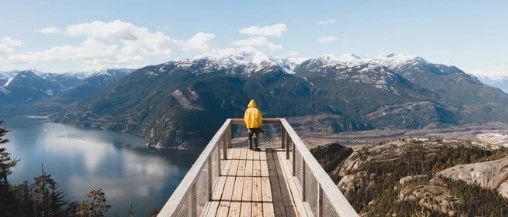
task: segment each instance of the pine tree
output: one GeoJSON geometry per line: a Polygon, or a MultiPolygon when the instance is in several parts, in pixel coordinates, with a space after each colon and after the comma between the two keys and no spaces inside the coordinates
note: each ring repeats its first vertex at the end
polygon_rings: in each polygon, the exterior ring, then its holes
{"type": "Polygon", "coordinates": [[[33,197],[35,213],[39,216],[44,217],[53,217],[62,216],[63,214],[65,204],[66,204],[63,198],[63,194],[58,188],[58,183],[52,179],[50,174],[45,174],[44,172],[39,176],[34,178],[33,191],[33,197]]]}
{"type": "Polygon", "coordinates": [[[83,216],[85,215],[80,212],[80,203],[76,201],[71,201],[73,202],[69,202],[65,211],[65,216],[68,217],[78,217],[83,216]]]}
{"type": "Polygon", "coordinates": [[[8,131],[4,128],[1,127],[1,126],[3,122],[1,120],[0,122],[0,188],[8,188],[8,178],[7,180],[8,175],[12,174],[11,168],[12,168],[16,165],[17,161],[18,160],[15,160],[10,157],[10,153],[7,152],[6,148],[2,147],[1,146],[1,145],[6,143],[10,140],[4,138],[5,135],[8,131]]]}
{"type": "Polygon", "coordinates": [[[30,185],[29,186],[28,181],[24,181],[22,184],[11,186],[11,190],[15,196],[15,200],[17,204],[16,216],[34,216],[33,209],[32,193],[32,189],[30,185]]]}
{"type": "Polygon", "coordinates": [[[8,181],[7,177],[12,173],[11,168],[15,166],[18,161],[11,159],[10,155],[7,151],[2,145],[8,142],[8,139],[4,138],[5,135],[8,131],[1,126],[3,122],[0,120],[0,213],[4,216],[14,216],[16,211],[16,200],[15,196],[11,190],[10,190],[8,181]]]}
{"type": "Polygon", "coordinates": [[[128,210],[128,216],[130,217],[134,217],[135,211],[134,213],[134,208],[132,202],[130,202],[130,206],[128,210]]]}
{"type": "Polygon", "coordinates": [[[105,194],[101,188],[93,188],[87,195],[88,198],[84,204],[90,217],[103,217],[110,207],[107,203],[106,199],[105,194]]]}

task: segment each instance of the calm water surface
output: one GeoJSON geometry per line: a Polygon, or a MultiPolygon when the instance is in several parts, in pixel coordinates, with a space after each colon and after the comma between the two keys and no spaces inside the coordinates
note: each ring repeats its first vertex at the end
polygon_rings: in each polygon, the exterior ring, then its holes
{"type": "Polygon", "coordinates": [[[157,151],[146,147],[146,143],[142,138],[130,135],[97,130],[85,130],[66,125],[31,119],[9,119],[4,119],[4,125],[10,132],[6,135],[10,142],[6,144],[13,157],[21,160],[18,164],[9,178],[12,183],[20,183],[27,179],[31,183],[34,177],[41,174],[41,164],[45,165],[43,170],[52,175],[65,193],[67,200],[84,200],[87,192],[93,187],[101,187],[105,191],[108,201],[112,206],[109,212],[109,216],[116,214],[120,216],[127,216],[129,204],[133,204],[136,216],[143,216],[164,204],[188,170],[199,153],[195,151],[181,151],[177,150],[157,151]]]}

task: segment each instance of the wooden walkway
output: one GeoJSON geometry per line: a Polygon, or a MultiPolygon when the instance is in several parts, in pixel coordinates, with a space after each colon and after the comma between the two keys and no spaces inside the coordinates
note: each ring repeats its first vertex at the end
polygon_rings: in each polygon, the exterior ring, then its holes
{"type": "Polygon", "coordinates": [[[280,128],[279,134],[276,129],[269,140],[262,140],[262,149],[256,151],[250,150],[246,147],[246,138],[233,138],[232,125],[244,125],[243,119],[237,118],[228,118],[215,134],[159,213],[157,217],[192,217],[205,216],[238,217],[242,216],[307,217],[360,217],[311,153],[301,139],[287,121],[283,118],[263,118],[263,124],[272,125],[280,128]]]}
{"type": "Polygon", "coordinates": [[[212,195],[212,201],[208,202],[202,216],[238,217],[242,216],[278,216],[307,216],[303,211],[303,204],[298,204],[295,199],[299,195],[292,195],[290,188],[296,188],[294,183],[287,180],[293,180],[289,167],[286,163],[284,149],[278,149],[267,148],[256,151],[250,150],[245,147],[238,147],[228,149],[229,160],[223,160],[224,165],[223,174],[227,174],[219,177],[215,185],[212,195]]]}

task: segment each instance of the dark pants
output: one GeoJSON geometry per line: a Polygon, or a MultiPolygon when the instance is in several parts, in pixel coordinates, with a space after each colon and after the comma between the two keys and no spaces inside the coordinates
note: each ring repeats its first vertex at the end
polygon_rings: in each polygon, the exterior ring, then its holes
{"type": "Polygon", "coordinates": [[[250,148],[254,147],[252,145],[253,136],[254,136],[255,148],[258,148],[258,138],[259,134],[261,131],[261,129],[259,128],[249,128],[249,144],[250,148]]]}

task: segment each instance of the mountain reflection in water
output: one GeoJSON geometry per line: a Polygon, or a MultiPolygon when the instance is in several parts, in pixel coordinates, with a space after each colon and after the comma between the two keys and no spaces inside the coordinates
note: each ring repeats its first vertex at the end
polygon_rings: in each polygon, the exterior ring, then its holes
{"type": "Polygon", "coordinates": [[[142,216],[163,205],[179,183],[197,156],[197,151],[186,151],[178,150],[158,151],[147,148],[146,143],[142,138],[130,135],[97,130],[85,130],[66,125],[37,120],[23,119],[6,119],[4,125],[10,130],[6,137],[11,141],[6,145],[13,157],[21,160],[15,168],[13,174],[9,177],[12,183],[20,183],[25,180],[32,182],[33,177],[41,174],[41,166],[57,180],[65,194],[67,200],[83,200],[89,189],[96,186],[104,189],[109,203],[113,206],[108,214],[126,215],[130,203],[132,202],[137,216],[142,216]]]}

